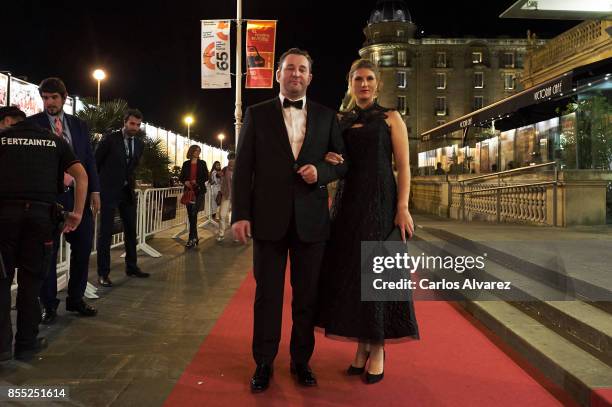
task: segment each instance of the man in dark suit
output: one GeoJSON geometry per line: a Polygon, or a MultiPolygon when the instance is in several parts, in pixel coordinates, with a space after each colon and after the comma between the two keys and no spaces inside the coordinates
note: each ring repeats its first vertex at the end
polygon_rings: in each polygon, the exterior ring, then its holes
{"type": "Polygon", "coordinates": [[[96,149],[95,156],[100,177],[102,206],[97,249],[98,283],[105,287],[111,287],[112,283],[109,277],[110,269],[110,249],[115,213],[118,207],[123,226],[125,251],[126,275],[143,278],[150,277],[148,273],[142,272],[137,265],[137,201],[135,191],[135,170],[138,165],[144,150],[143,141],[138,137],[143,117],[142,113],[136,109],[130,109],[124,115],[124,125],[121,130],[107,135],[101,140],[96,149]]]}
{"type": "Polygon", "coordinates": [[[288,251],[291,259],[291,282],[293,290],[292,313],[293,321],[290,350],[292,371],[301,385],[312,386],[318,384],[308,364],[314,348],[314,320],[320,268],[326,241],[329,237],[328,183],[343,176],[347,169],[346,162],[334,167],[325,162],[324,157],[330,151],[343,154],[344,148],[335,112],[306,98],[306,90],[312,79],[312,61],[307,52],[294,48],[281,55],[276,77],[280,85],[280,96],[248,108],[240,135],[233,179],[233,195],[232,226],[235,238],[246,243],[252,229],[254,240],[254,272],[257,285],[254,308],[253,354],[257,367],[251,381],[251,391],[263,392],[268,386],[281,335],[282,308],[285,273],[288,251]]]}
{"type": "MultiPolygon", "coordinates": [[[[94,230],[94,217],[100,209],[100,188],[99,181],[90,141],[89,130],[85,122],[63,111],[63,106],[67,97],[67,90],[62,80],[58,78],[46,78],[39,86],[39,92],[43,100],[44,112],[32,116],[27,119],[29,122],[50,130],[58,137],[62,137],[71,147],[75,155],[83,165],[88,175],[88,198],[83,213],[81,222],[77,229],[64,235],[71,248],[69,279],[66,303],[66,309],[84,316],[94,316],[98,313],[94,307],[86,303],[83,298],[86,289],[90,254],[92,249],[94,230]]],[[[43,307],[42,322],[49,325],[55,321],[59,302],[57,298],[57,276],[56,265],[61,233],[57,233],[54,240],[54,249],[50,269],[41,288],[40,297],[43,307]]],[[[66,210],[71,211],[74,206],[75,182],[69,175],[65,173],[64,180],[65,192],[59,195],[57,200],[66,210]]]]}

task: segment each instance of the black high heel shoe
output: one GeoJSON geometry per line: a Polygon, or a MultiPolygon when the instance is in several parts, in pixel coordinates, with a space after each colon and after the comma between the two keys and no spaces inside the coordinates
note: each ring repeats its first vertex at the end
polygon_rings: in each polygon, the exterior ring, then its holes
{"type": "MultiPolygon", "coordinates": [[[[367,384],[374,384],[380,382],[384,377],[384,369],[383,372],[379,374],[372,374],[368,372],[366,372],[365,380],[367,384]]],[[[385,360],[385,353],[383,348],[383,363],[385,360]]]]}
{"type": "Polygon", "coordinates": [[[365,361],[363,367],[356,367],[351,364],[347,370],[346,373],[350,376],[360,375],[364,373],[365,371],[365,367],[370,354],[370,352],[367,352],[365,361]]]}

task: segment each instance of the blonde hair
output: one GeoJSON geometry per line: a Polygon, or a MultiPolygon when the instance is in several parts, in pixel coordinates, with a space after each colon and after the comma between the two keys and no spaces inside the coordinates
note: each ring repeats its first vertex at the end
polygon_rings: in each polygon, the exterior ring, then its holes
{"type": "Polygon", "coordinates": [[[353,109],[356,105],[356,101],[355,97],[352,93],[352,89],[351,85],[352,79],[356,71],[360,69],[366,69],[371,70],[374,74],[378,83],[376,93],[381,89],[382,85],[382,81],[380,76],[380,72],[376,64],[371,61],[367,59],[358,59],[352,63],[349,72],[347,76],[348,87],[347,91],[347,95],[349,99],[346,105],[342,106],[341,111],[349,111],[353,109]]]}

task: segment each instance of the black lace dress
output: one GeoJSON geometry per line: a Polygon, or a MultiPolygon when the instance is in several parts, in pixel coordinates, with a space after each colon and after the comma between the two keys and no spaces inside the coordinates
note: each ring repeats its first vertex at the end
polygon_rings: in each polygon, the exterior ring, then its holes
{"type": "Polygon", "coordinates": [[[385,121],[387,109],[375,104],[366,110],[356,108],[341,115],[340,123],[349,161],[349,170],[344,180],[340,181],[332,208],[332,223],[331,236],[327,246],[321,275],[320,298],[318,312],[318,325],[324,328],[326,336],[337,337],[371,343],[403,339],[418,339],[418,329],[412,301],[392,302],[361,302],[360,250],[362,241],[385,241],[394,228],[397,200],[397,188],[392,166],[392,146],[390,129],[385,121]]]}

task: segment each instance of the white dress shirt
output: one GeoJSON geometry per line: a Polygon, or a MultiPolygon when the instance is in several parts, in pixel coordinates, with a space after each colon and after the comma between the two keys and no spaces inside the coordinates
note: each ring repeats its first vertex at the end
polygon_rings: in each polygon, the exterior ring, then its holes
{"type": "Polygon", "coordinates": [[[298,109],[292,106],[287,108],[282,108],[285,98],[281,93],[279,95],[282,111],[292,151],[295,159],[297,159],[303,144],[306,130],[307,113],[306,102],[306,97],[296,100],[303,100],[303,105],[302,109],[298,109]]]}

